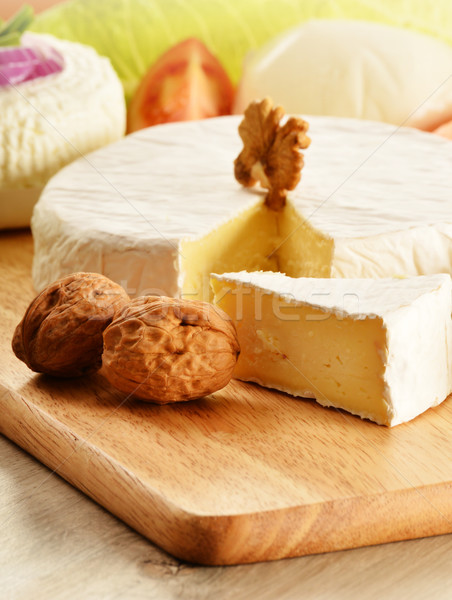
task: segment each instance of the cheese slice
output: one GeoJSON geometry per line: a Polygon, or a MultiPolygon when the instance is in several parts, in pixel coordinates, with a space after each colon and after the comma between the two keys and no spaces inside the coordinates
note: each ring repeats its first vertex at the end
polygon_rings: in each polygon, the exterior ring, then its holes
{"type": "Polygon", "coordinates": [[[339,279],[291,278],[279,273],[261,272],[240,272],[211,276],[216,304],[230,316],[237,328],[241,351],[234,377],[289,393],[295,396],[314,398],[322,405],[336,407],[384,425],[392,426],[409,420],[443,401],[452,391],[452,288],[450,276],[445,274],[398,279],[339,279]]]}
{"type": "Polygon", "coordinates": [[[290,194],[286,208],[278,214],[263,206],[264,190],[242,188],[233,177],[233,161],[243,147],[237,130],[242,117],[232,116],[194,122],[174,123],[145,129],[84,157],[61,170],[46,186],[34,210],[32,225],[35,247],[32,277],[37,291],[67,273],[78,271],[100,272],[122,285],[130,295],[157,293],[209,300],[210,296],[209,273],[248,270],[282,271],[293,277],[375,278],[452,272],[452,143],[437,136],[380,123],[329,117],[309,117],[311,145],[306,152],[301,183],[290,194]]]}

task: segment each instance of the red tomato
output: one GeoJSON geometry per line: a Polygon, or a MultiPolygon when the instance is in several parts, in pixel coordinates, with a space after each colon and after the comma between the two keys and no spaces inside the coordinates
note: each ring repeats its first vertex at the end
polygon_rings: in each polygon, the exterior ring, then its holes
{"type": "Polygon", "coordinates": [[[230,114],[234,93],[234,89],[227,74],[217,58],[213,56],[203,43],[193,37],[177,44],[159,58],[147,72],[137,89],[130,103],[128,111],[128,133],[149,126],[173,121],[194,120],[230,114]]]}

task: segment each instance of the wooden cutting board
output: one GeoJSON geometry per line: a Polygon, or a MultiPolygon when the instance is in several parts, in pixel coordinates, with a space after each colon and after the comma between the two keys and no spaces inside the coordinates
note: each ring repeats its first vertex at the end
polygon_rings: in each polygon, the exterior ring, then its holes
{"type": "Polygon", "coordinates": [[[452,532],[452,398],[407,424],[388,429],[339,411],[236,381],[219,392],[201,400],[164,407],[124,400],[124,396],[112,390],[101,374],[81,380],[56,380],[31,373],[13,354],[9,345],[16,325],[33,295],[30,274],[33,245],[29,233],[0,234],[0,431],[132,527],[169,552],[182,559],[203,564],[232,564],[268,560],[452,532]]]}

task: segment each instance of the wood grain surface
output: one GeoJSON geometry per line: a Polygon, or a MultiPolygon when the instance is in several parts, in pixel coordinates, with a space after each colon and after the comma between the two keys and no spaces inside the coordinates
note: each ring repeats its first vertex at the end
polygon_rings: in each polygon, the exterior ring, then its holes
{"type": "Polygon", "coordinates": [[[0,238],[0,303],[3,315],[0,325],[0,431],[128,524],[172,554],[187,561],[208,564],[235,564],[289,557],[452,532],[452,406],[450,400],[409,423],[388,429],[313,403],[238,382],[205,399],[179,405],[159,407],[128,400],[111,389],[101,374],[82,380],[59,381],[33,374],[13,356],[10,345],[13,330],[33,295],[30,278],[31,241],[28,235],[6,234],[0,238]]]}

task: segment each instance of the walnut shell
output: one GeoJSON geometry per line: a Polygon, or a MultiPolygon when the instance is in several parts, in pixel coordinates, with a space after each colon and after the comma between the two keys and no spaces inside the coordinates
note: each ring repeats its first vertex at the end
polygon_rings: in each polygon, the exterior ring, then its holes
{"type": "Polygon", "coordinates": [[[129,301],[129,297],[122,287],[102,275],[93,273],[75,273],[59,280],[48,286],[31,302],[22,320],[16,328],[12,342],[12,348],[17,357],[24,362],[34,371],[61,377],[75,377],[92,372],[100,368],[103,345],[102,331],[112,320],[115,312],[129,301]]]}
{"type": "Polygon", "coordinates": [[[149,296],[134,298],[104,331],[103,372],[112,385],[121,391],[144,400],[162,404],[199,398],[222,388],[230,381],[239,353],[239,345],[236,330],[226,313],[206,302],[179,300],[166,297],[149,296]]]}

